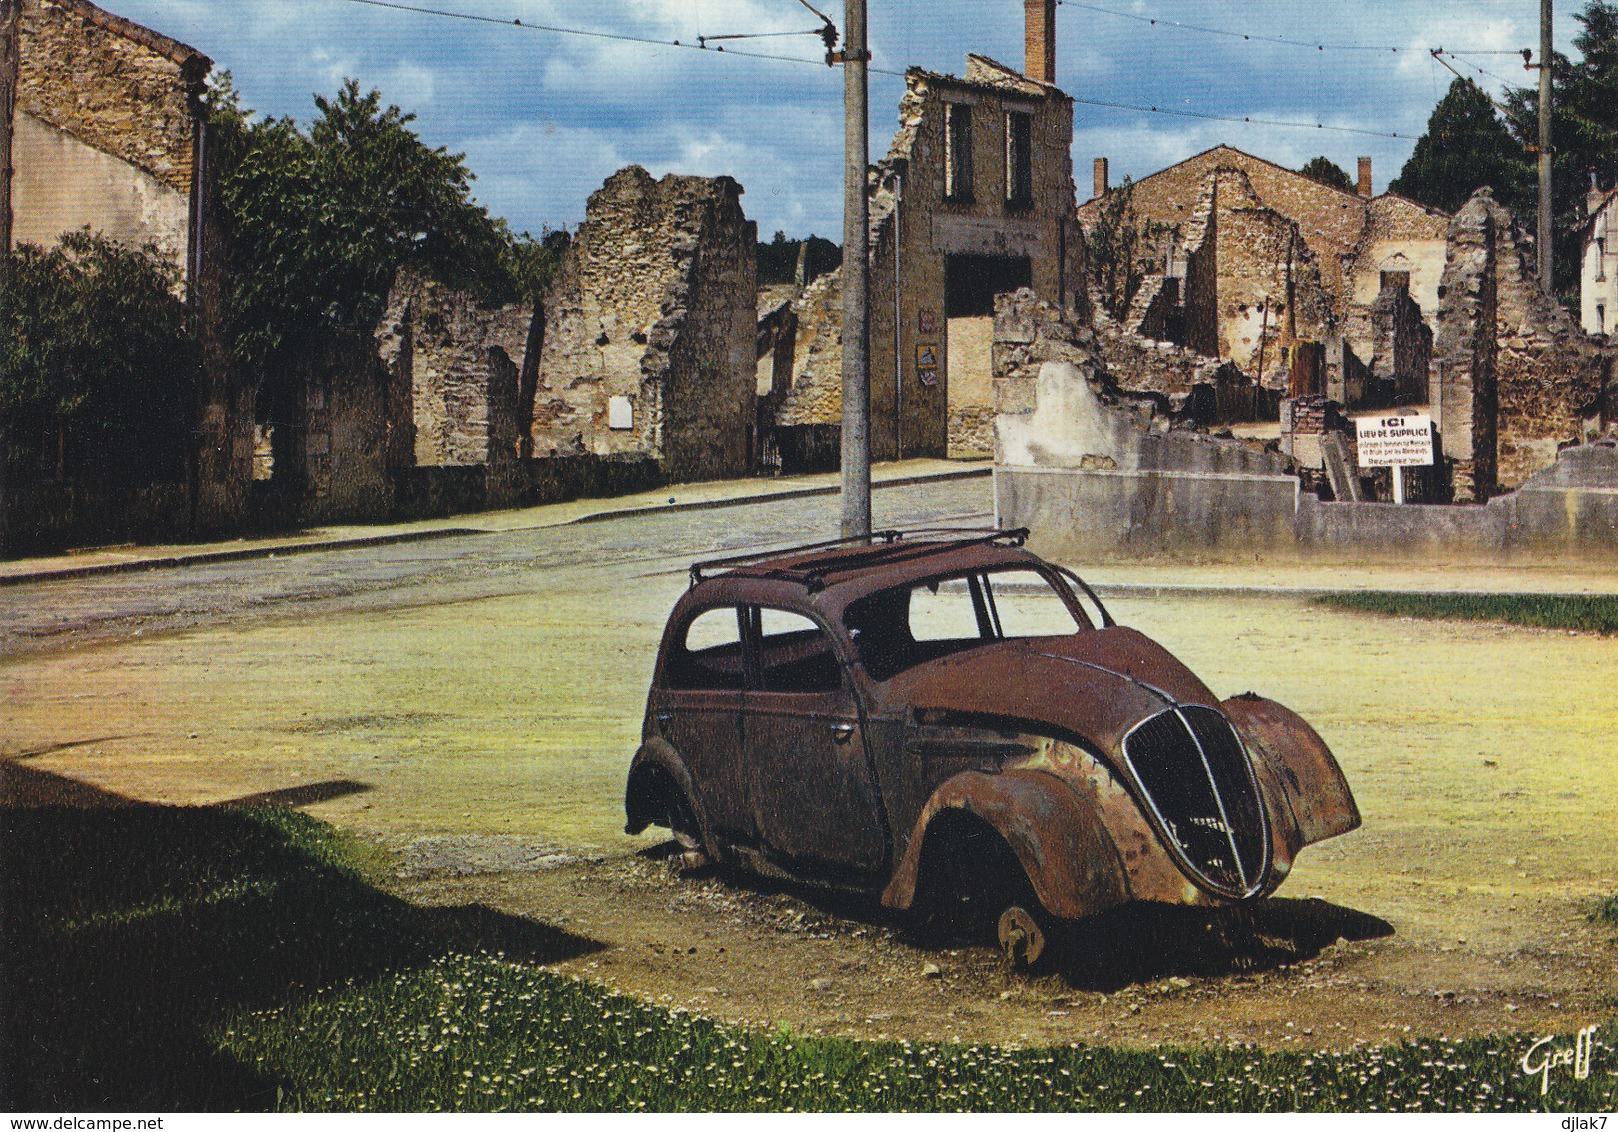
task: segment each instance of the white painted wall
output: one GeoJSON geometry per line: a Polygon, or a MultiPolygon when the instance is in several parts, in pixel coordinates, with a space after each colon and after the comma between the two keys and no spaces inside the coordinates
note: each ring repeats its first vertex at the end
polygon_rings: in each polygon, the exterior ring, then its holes
{"type": "Polygon", "coordinates": [[[187,197],[127,162],[89,146],[18,109],[14,131],[13,242],[53,246],[63,233],[87,226],[121,241],[137,244],[152,240],[183,267],[188,250],[189,204],[187,197]]]}
{"type": "Polygon", "coordinates": [[[1609,198],[1586,237],[1581,272],[1581,324],[1588,333],[1618,334],[1618,199],[1609,198]]]}

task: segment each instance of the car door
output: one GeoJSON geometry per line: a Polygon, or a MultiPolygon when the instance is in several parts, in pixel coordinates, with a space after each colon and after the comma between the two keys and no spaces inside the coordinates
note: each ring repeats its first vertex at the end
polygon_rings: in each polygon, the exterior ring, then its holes
{"type": "Polygon", "coordinates": [[[742,743],[742,712],[749,676],[743,634],[748,614],[745,607],[725,604],[700,611],[679,630],[667,653],[660,701],[654,712],[658,730],[683,758],[711,827],[727,838],[751,842],[757,835],[750,817],[747,770],[742,743]]]}
{"type": "Polygon", "coordinates": [[[887,848],[876,788],[868,762],[858,706],[827,630],[801,612],[755,606],[745,620],[756,660],[756,677],[743,705],[743,741],[751,778],[752,822],[766,848],[787,861],[828,866],[840,871],[869,872],[882,868],[887,848]]]}

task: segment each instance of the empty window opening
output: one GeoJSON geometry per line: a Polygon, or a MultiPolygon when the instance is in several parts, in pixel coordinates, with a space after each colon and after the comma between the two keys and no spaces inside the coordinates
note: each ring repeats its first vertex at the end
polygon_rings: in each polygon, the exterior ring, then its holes
{"type": "Polygon", "coordinates": [[[1005,144],[1006,205],[1013,209],[1031,209],[1033,202],[1031,135],[1032,118],[1027,112],[1009,111],[1006,115],[1005,144]]]}
{"type": "Polygon", "coordinates": [[[945,198],[954,201],[971,201],[973,193],[972,166],[973,168],[971,105],[963,103],[950,103],[947,107],[945,126],[945,198]]]}

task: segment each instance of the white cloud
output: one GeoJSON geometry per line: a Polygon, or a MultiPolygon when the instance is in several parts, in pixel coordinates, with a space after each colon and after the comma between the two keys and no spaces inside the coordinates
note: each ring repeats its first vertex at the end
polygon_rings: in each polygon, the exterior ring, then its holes
{"type": "MultiPolygon", "coordinates": [[[[840,232],[841,73],[833,70],[552,33],[532,27],[545,24],[689,42],[699,35],[808,30],[817,20],[795,0],[424,0],[422,5],[525,21],[526,28],[416,15],[327,0],[103,0],[119,13],[197,46],[234,74],[249,106],[307,120],[314,91],[329,94],[348,76],[414,112],[425,141],[467,153],[480,199],[521,228],[578,221],[588,194],[619,166],[637,161],[653,172],[729,173],[748,189],[743,204],[764,230],[840,232]]],[[[1443,5],[1318,0],[1095,0],[1098,6],[1255,34],[1253,41],[1152,25],[1067,5],[1058,10],[1058,78],[1074,96],[1417,135],[1452,77],[1427,56],[1430,47],[1508,50],[1538,44],[1534,6],[1486,0],[1447,0],[1443,5]],[[1278,33],[1297,39],[1397,46],[1400,52],[1312,51],[1261,40],[1278,33]]],[[[1293,167],[1322,152],[1351,172],[1358,154],[1373,155],[1379,187],[1396,173],[1410,151],[1411,140],[1138,114],[1076,106],[1075,167],[1081,195],[1088,196],[1090,156],[1109,155],[1114,177],[1141,176],[1223,141],[1293,167]]],[[[909,65],[960,73],[969,50],[1020,63],[1022,6],[1014,0],[871,0],[870,27],[878,67],[898,71],[909,65]]],[[[886,152],[903,83],[890,75],[872,75],[872,153],[886,152]]],[[[735,42],[732,49],[818,58],[820,43],[808,36],[735,42]]],[[[1481,55],[1470,61],[1514,82],[1525,82],[1520,59],[1481,55]]],[[[1558,5],[1558,47],[1569,51],[1577,4],[1558,5]]],[[[813,2],[840,22],[842,4],[813,2]]],[[[1504,82],[1476,76],[1494,93],[1504,82]]]]}

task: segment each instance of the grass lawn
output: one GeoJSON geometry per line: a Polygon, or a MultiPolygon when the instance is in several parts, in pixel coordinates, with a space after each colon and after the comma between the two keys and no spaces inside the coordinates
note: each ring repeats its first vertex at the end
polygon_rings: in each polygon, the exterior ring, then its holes
{"type": "Polygon", "coordinates": [[[1313,599],[1318,604],[1337,609],[1432,619],[1486,620],[1531,627],[1607,633],[1618,632],[1618,595],[1423,593],[1378,591],[1328,593],[1313,599]]]}
{"type": "Polygon", "coordinates": [[[4,812],[4,1082],[0,1105],[11,1110],[327,1109],[338,1110],[1236,1110],[1609,1111],[1618,1088],[1611,1022],[1598,1035],[1592,1076],[1579,1082],[1564,1068],[1544,1096],[1517,1063],[1533,1038],[1513,1034],[1460,1042],[1430,1040],[1342,1053],[1262,1053],[1252,1048],[1132,1051],[1092,1047],[1026,1048],[852,1041],[733,1026],[615,995],[545,966],[595,949],[592,941],[478,906],[427,910],[388,896],[368,881],[366,851],[320,822],[288,810],[127,807],[11,809],[4,812]]]}

